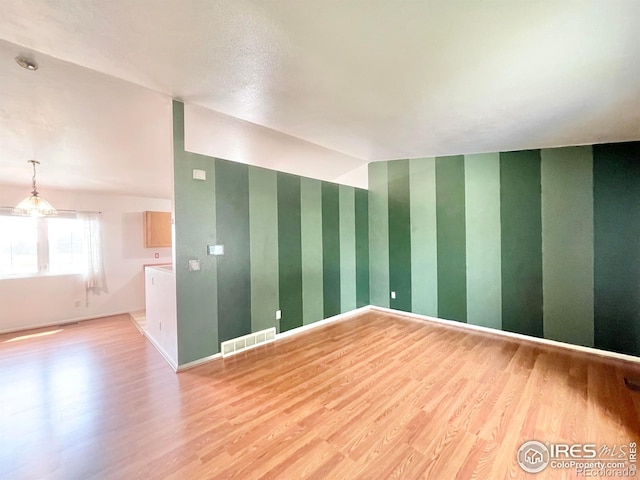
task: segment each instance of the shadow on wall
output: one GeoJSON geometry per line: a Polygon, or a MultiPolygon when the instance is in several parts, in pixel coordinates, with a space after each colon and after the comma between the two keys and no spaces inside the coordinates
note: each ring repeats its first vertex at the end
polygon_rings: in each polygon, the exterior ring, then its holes
{"type": "Polygon", "coordinates": [[[143,234],[143,212],[128,212],[126,213],[122,213],[122,218],[121,222],[122,228],[121,234],[122,244],[122,257],[126,259],[141,258],[143,251],[143,243],[144,239],[143,234]]]}
{"type": "Polygon", "coordinates": [[[122,311],[122,306],[127,306],[130,312],[144,309],[144,274],[142,269],[132,277],[125,283],[121,284],[117,290],[113,288],[113,282],[111,286],[108,294],[96,295],[88,294],[89,309],[98,309],[108,312],[113,312],[122,311]]]}

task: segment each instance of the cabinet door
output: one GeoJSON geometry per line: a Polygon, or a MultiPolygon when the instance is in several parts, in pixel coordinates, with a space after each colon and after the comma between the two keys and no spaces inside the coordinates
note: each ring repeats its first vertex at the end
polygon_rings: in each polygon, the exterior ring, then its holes
{"type": "Polygon", "coordinates": [[[171,212],[166,212],[146,211],[144,214],[144,244],[145,248],[171,247],[172,243],[171,236],[171,212]]]}

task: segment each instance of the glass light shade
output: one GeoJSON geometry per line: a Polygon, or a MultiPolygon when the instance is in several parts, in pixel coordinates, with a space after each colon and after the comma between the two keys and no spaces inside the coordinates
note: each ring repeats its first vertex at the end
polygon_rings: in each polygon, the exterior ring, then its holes
{"type": "Polygon", "coordinates": [[[13,214],[18,215],[37,217],[57,215],[57,210],[50,204],[36,193],[32,193],[31,195],[20,202],[13,210],[13,214]]]}

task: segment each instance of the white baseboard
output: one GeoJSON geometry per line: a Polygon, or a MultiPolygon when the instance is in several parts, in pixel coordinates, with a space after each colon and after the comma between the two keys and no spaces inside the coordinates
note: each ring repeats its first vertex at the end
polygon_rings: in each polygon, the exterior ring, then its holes
{"type": "Polygon", "coordinates": [[[193,368],[212,361],[222,357],[222,353],[219,353],[209,356],[190,362],[177,366],[176,372],[181,372],[188,369],[193,368]]]}
{"type": "Polygon", "coordinates": [[[450,320],[442,319],[434,317],[377,306],[370,306],[371,310],[383,312],[406,317],[416,320],[431,322],[466,330],[470,330],[482,332],[549,346],[561,348],[624,361],[636,363],[640,363],[640,357],[603,350],[596,348],[583,346],[516,333],[450,320]]]}
{"type": "Polygon", "coordinates": [[[153,345],[169,364],[175,372],[179,371],[178,368],[177,363],[165,350],[153,337],[146,332],[143,333],[149,342],[153,345]]]}
{"type": "Polygon", "coordinates": [[[370,310],[371,306],[368,305],[351,311],[343,313],[318,321],[292,329],[282,333],[278,333],[276,336],[276,340],[281,339],[301,333],[333,322],[348,318],[350,317],[370,310]]]}
{"type": "MultiPolygon", "coordinates": [[[[292,329],[282,333],[276,334],[275,341],[302,333],[309,330],[337,321],[368,311],[371,306],[365,306],[360,308],[333,316],[316,322],[292,329]]],[[[222,357],[221,353],[217,353],[217,354],[206,357],[178,366],[176,371],[179,372],[204,364],[222,357]]]]}
{"type": "Polygon", "coordinates": [[[119,312],[107,313],[102,313],[97,315],[72,318],[39,324],[31,325],[0,330],[0,334],[4,334],[31,330],[43,328],[64,326],[70,324],[103,318],[112,316],[125,315],[129,314],[129,311],[117,311],[119,312]]]}

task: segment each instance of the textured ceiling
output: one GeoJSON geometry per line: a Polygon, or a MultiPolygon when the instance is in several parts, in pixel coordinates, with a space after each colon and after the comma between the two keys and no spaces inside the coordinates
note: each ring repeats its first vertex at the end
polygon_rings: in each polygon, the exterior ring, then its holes
{"type": "Polygon", "coordinates": [[[171,151],[171,100],[166,96],[113,77],[42,55],[38,55],[39,71],[33,72],[19,68],[13,58],[24,49],[0,40],[0,155],[0,184],[24,185],[26,195],[30,189],[31,169],[27,159],[37,159],[42,163],[38,168],[38,185],[43,192],[48,187],[113,192],[160,198],[170,198],[172,189],[171,151]]]}
{"type": "Polygon", "coordinates": [[[265,0],[195,1],[143,0],[82,1],[0,0],[0,38],[5,40],[196,104],[295,136],[366,161],[376,160],[640,139],[640,2],[629,0],[492,0],[418,1],[382,0],[265,0]]]}

